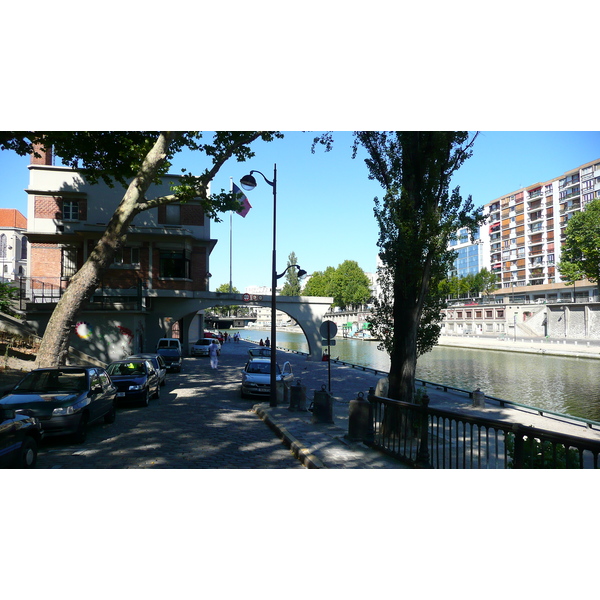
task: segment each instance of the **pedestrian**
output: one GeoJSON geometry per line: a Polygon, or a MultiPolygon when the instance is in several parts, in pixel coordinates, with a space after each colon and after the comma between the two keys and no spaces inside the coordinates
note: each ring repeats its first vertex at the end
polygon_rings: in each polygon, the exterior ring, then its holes
{"type": "Polygon", "coordinates": [[[259,342],[259,346],[263,347],[264,345],[263,339],[261,338],[259,342]]]}
{"type": "Polygon", "coordinates": [[[211,367],[213,369],[218,369],[218,357],[219,349],[217,341],[214,338],[209,348],[209,352],[211,367]]]}
{"type": "Polygon", "coordinates": [[[267,337],[265,341],[265,345],[266,347],[270,347],[270,341],[268,337],[267,337]]]}

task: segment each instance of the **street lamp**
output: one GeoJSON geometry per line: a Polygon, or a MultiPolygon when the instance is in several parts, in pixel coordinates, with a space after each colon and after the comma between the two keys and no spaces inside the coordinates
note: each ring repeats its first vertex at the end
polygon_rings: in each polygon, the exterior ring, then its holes
{"type": "Polygon", "coordinates": [[[276,346],[276,288],[278,276],[276,269],[276,213],[277,191],[277,171],[275,163],[274,168],[273,180],[269,181],[265,175],[260,171],[252,170],[240,180],[240,184],[243,189],[247,191],[253,190],[257,185],[256,180],[253,174],[257,173],[261,175],[267,184],[271,186],[273,190],[273,233],[272,256],[271,291],[271,338],[270,387],[270,407],[277,407],[276,372],[277,365],[276,346]]]}

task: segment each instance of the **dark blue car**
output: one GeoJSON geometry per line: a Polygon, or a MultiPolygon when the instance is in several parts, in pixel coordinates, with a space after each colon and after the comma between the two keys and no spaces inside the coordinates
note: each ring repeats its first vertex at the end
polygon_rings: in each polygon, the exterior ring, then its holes
{"type": "Polygon", "coordinates": [[[102,418],[107,423],[114,422],[116,415],[116,389],[105,370],[99,367],[70,366],[66,367],[36,369],[27,374],[13,389],[9,394],[0,399],[0,407],[12,409],[18,414],[36,417],[40,422],[45,437],[60,435],[73,435],[78,443],[83,443],[86,438],[88,425],[102,418]]]}
{"type": "Polygon", "coordinates": [[[0,468],[14,467],[23,468],[31,468],[35,466],[38,452],[38,447],[43,435],[40,423],[36,418],[22,415],[9,408],[0,408],[0,468]]]}
{"type": "Polygon", "coordinates": [[[144,406],[148,406],[150,397],[156,398],[160,398],[160,383],[158,375],[152,364],[148,359],[129,358],[113,362],[107,366],[107,371],[110,377],[117,389],[117,401],[131,401],[140,403],[144,406]]]}

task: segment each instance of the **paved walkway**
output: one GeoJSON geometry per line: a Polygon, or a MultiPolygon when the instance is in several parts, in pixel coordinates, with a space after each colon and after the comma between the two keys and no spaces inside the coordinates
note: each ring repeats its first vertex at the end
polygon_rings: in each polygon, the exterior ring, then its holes
{"type": "MultiPolygon", "coordinates": [[[[207,357],[185,358],[182,374],[170,374],[159,400],[152,400],[148,408],[129,406],[119,408],[115,424],[91,426],[86,444],[78,446],[63,440],[49,440],[42,445],[37,468],[140,468],[279,469],[300,468],[367,469],[406,469],[410,467],[361,443],[347,441],[349,404],[361,392],[366,396],[370,387],[375,387],[381,376],[358,368],[331,363],[331,391],[333,398],[333,423],[313,423],[313,414],[308,411],[289,411],[287,404],[271,408],[267,398],[264,402],[240,398],[241,372],[253,344],[243,341],[224,344],[217,372],[211,369],[207,357]]],[[[473,407],[471,399],[464,393],[446,392],[441,388],[428,386],[431,406],[450,407],[454,410],[600,440],[600,433],[568,418],[541,416],[534,410],[502,407],[488,400],[485,408],[473,407]]],[[[314,397],[314,392],[328,386],[328,363],[307,361],[305,355],[278,350],[278,362],[291,361],[295,375],[307,389],[307,408],[314,397]]]]}

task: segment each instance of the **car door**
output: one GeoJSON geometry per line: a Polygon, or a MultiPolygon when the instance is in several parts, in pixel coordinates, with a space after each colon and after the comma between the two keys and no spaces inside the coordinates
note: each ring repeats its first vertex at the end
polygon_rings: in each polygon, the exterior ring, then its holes
{"type": "Polygon", "coordinates": [[[148,388],[153,394],[158,393],[159,389],[159,385],[158,374],[151,361],[147,360],[146,363],[148,382],[148,388]]]}
{"type": "Polygon", "coordinates": [[[105,412],[109,412],[111,409],[116,397],[116,392],[117,390],[112,381],[107,373],[104,369],[98,369],[98,375],[101,382],[103,391],[102,392],[103,399],[102,400],[105,412]]]}
{"type": "Polygon", "coordinates": [[[293,379],[293,376],[292,367],[289,361],[288,361],[284,363],[282,371],[282,379],[283,381],[291,384],[293,379]]]}

